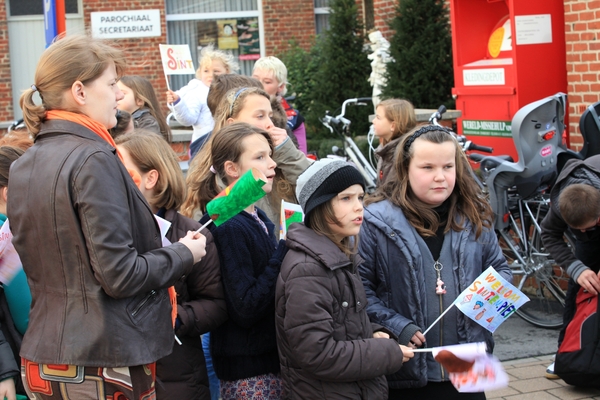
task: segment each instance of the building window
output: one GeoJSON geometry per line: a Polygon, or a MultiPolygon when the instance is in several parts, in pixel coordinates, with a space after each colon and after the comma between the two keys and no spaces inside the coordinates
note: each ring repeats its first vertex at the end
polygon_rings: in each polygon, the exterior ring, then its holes
{"type": "MultiPolygon", "coordinates": [[[[9,8],[8,12],[11,17],[17,16],[40,15],[44,15],[44,1],[38,0],[9,0],[9,8]]],[[[69,14],[78,14],[78,0],[65,0],[65,12],[69,14]]]]}
{"type": "MultiPolygon", "coordinates": [[[[258,0],[166,0],[167,39],[169,44],[188,44],[197,69],[201,49],[211,43],[217,48],[230,53],[239,61],[241,74],[251,75],[255,61],[264,51],[264,32],[262,26],[262,17],[259,13],[258,0]]],[[[174,90],[186,85],[193,76],[187,75],[173,75],[171,79],[171,84],[174,90]]]]}
{"type": "Polygon", "coordinates": [[[329,29],[329,15],[330,11],[329,6],[329,0],[314,0],[315,20],[316,34],[319,34],[329,29]]]}

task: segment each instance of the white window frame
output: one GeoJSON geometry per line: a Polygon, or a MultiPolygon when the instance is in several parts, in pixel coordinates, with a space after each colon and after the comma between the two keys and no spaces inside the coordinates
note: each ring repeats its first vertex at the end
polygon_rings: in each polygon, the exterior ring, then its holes
{"type": "Polygon", "coordinates": [[[233,11],[223,12],[201,13],[177,14],[166,14],[166,22],[187,21],[194,21],[211,20],[226,19],[249,18],[258,18],[259,25],[260,47],[260,56],[265,57],[265,34],[263,20],[263,15],[262,0],[257,0],[257,10],[247,11],[233,11]]]}
{"type": "MultiPolygon", "coordinates": [[[[316,7],[315,9],[314,7],[315,21],[315,27],[317,26],[316,21],[318,15],[328,15],[331,13],[331,9],[328,7],[316,7]]],[[[324,32],[315,32],[318,34],[322,33],[324,32]]]]}

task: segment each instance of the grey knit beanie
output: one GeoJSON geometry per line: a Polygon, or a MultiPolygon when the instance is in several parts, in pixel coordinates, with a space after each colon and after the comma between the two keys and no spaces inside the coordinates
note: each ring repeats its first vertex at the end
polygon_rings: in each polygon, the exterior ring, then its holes
{"type": "Polygon", "coordinates": [[[296,195],[305,215],[305,223],[308,222],[309,213],[317,206],[326,202],[333,198],[338,194],[354,184],[360,184],[365,189],[364,179],[358,170],[350,163],[340,160],[326,158],[315,162],[310,166],[298,177],[296,185],[296,195]]]}

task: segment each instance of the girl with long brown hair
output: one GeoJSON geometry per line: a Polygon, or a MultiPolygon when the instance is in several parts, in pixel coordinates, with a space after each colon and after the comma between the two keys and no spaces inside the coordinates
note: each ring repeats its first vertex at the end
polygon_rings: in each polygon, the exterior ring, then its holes
{"type": "MultiPolygon", "coordinates": [[[[359,244],[359,252],[365,260],[360,272],[368,299],[368,313],[372,322],[384,326],[389,334],[401,344],[411,347],[431,347],[485,341],[490,352],[493,348],[492,334],[453,308],[424,336],[423,333],[485,269],[492,266],[508,281],[512,281],[512,274],[499,246],[492,225],[492,211],[471,173],[468,160],[451,133],[444,128],[433,126],[423,126],[402,137],[396,153],[394,177],[386,182],[367,203],[359,244]]],[[[444,398],[449,399],[485,399],[484,393],[458,393],[451,383],[447,371],[432,358],[431,353],[420,353],[396,373],[388,376],[390,399],[444,398]]]]}

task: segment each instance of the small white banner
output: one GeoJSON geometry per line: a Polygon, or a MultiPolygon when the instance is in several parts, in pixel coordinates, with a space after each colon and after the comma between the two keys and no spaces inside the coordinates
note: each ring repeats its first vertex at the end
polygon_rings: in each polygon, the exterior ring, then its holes
{"type": "Polygon", "coordinates": [[[541,14],[539,15],[529,15],[515,16],[516,34],[516,45],[522,45],[552,43],[553,40],[552,35],[552,29],[551,14],[541,14]]]}
{"type": "Polygon", "coordinates": [[[488,69],[468,69],[463,70],[463,82],[464,86],[494,85],[505,85],[505,72],[504,68],[490,68],[488,69]]]}
{"type": "Polygon", "coordinates": [[[98,38],[114,39],[115,38],[132,38],[161,36],[161,29],[160,10],[150,10],[119,11],[111,12],[91,12],[91,19],[92,36],[98,38]]]}

